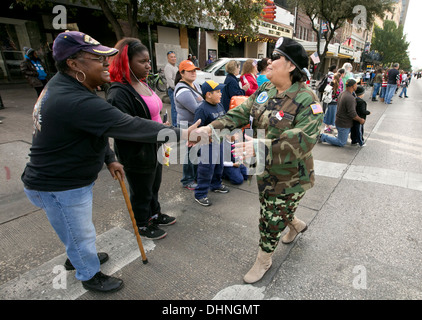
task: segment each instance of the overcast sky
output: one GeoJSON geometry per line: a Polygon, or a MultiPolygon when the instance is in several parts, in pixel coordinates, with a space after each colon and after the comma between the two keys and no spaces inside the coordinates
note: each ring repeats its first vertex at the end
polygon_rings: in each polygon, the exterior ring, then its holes
{"type": "Polygon", "coordinates": [[[422,39],[421,35],[422,29],[422,0],[410,0],[409,6],[405,23],[404,27],[404,31],[407,36],[406,38],[409,43],[410,41],[409,52],[410,60],[414,71],[418,68],[422,68],[422,39]]]}

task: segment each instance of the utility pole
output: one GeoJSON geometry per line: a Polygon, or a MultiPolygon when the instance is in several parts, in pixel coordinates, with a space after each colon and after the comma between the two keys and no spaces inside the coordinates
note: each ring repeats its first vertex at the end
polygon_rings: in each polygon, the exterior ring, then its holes
{"type": "Polygon", "coordinates": [[[200,51],[201,35],[201,29],[199,26],[198,31],[198,49],[197,47],[198,52],[197,55],[198,63],[200,66],[200,51]]]}
{"type": "Polygon", "coordinates": [[[153,53],[151,32],[150,28],[150,24],[148,22],[148,36],[149,40],[150,54],[151,64],[151,68],[152,74],[156,73],[154,71],[154,66],[153,53]]]}

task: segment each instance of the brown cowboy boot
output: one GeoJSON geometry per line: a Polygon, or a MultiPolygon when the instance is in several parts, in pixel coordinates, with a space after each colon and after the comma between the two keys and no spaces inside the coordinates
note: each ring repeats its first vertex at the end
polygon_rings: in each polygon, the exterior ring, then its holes
{"type": "Polygon", "coordinates": [[[269,253],[268,253],[264,251],[260,248],[255,262],[253,266],[244,277],[244,282],[249,283],[254,283],[258,281],[263,277],[267,270],[271,267],[272,263],[272,258],[273,252],[269,253]]]}
{"type": "Polygon", "coordinates": [[[289,228],[289,232],[287,234],[282,237],[282,243],[287,244],[289,244],[293,242],[298,234],[301,233],[305,232],[307,230],[307,226],[305,222],[295,217],[292,221],[288,223],[289,228]]]}

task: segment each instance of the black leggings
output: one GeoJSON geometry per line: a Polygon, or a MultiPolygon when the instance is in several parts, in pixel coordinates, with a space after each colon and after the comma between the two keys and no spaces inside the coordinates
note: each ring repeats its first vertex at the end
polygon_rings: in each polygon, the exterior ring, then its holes
{"type": "Polygon", "coordinates": [[[129,171],[125,171],[128,182],[129,183],[130,199],[136,222],[138,227],[145,227],[153,215],[160,213],[161,209],[158,199],[158,193],[160,188],[162,177],[162,165],[158,163],[156,168],[147,173],[140,173],[129,171]]]}

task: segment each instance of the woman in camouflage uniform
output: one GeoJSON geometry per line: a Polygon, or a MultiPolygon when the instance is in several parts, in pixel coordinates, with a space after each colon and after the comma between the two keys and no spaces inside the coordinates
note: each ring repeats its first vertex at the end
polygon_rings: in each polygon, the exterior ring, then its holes
{"type": "Polygon", "coordinates": [[[283,230],[289,225],[289,232],[282,238],[282,242],[286,244],[293,242],[297,235],[307,229],[306,223],[295,217],[294,213],[306,191],[313,186],[315,177],[313,165],[312,149],[316,143],[322,122],[323,111],[317,97],[305,84],[306,76],[302,69],[308,67],[308,57],[303,47],[294,40],[287,38],[280,38],[277,42],[269,65],[267,77],[271,81],[264,84],[240,106],[231,110],[224,116],[216,120],[209,125],[197,130],[209,134],[217,134],[217,130],[225,128],[232,130],[245,126],[251,119],[254,138],[241,143],[236,143],[236,153],[248,156],[263,155],[258,157],[258,166],[263,158],[263,172],[257,175],[257,181],[261,206],[259,224],[260,236],[258,256],[254,265],[244,277],[245,283],[253,283],[261,279],[272,263],[271,257],[278,244],[283,230]],[[260,139],[257,135],[258,129],[265,130],[265,139],[260,139]]]}

